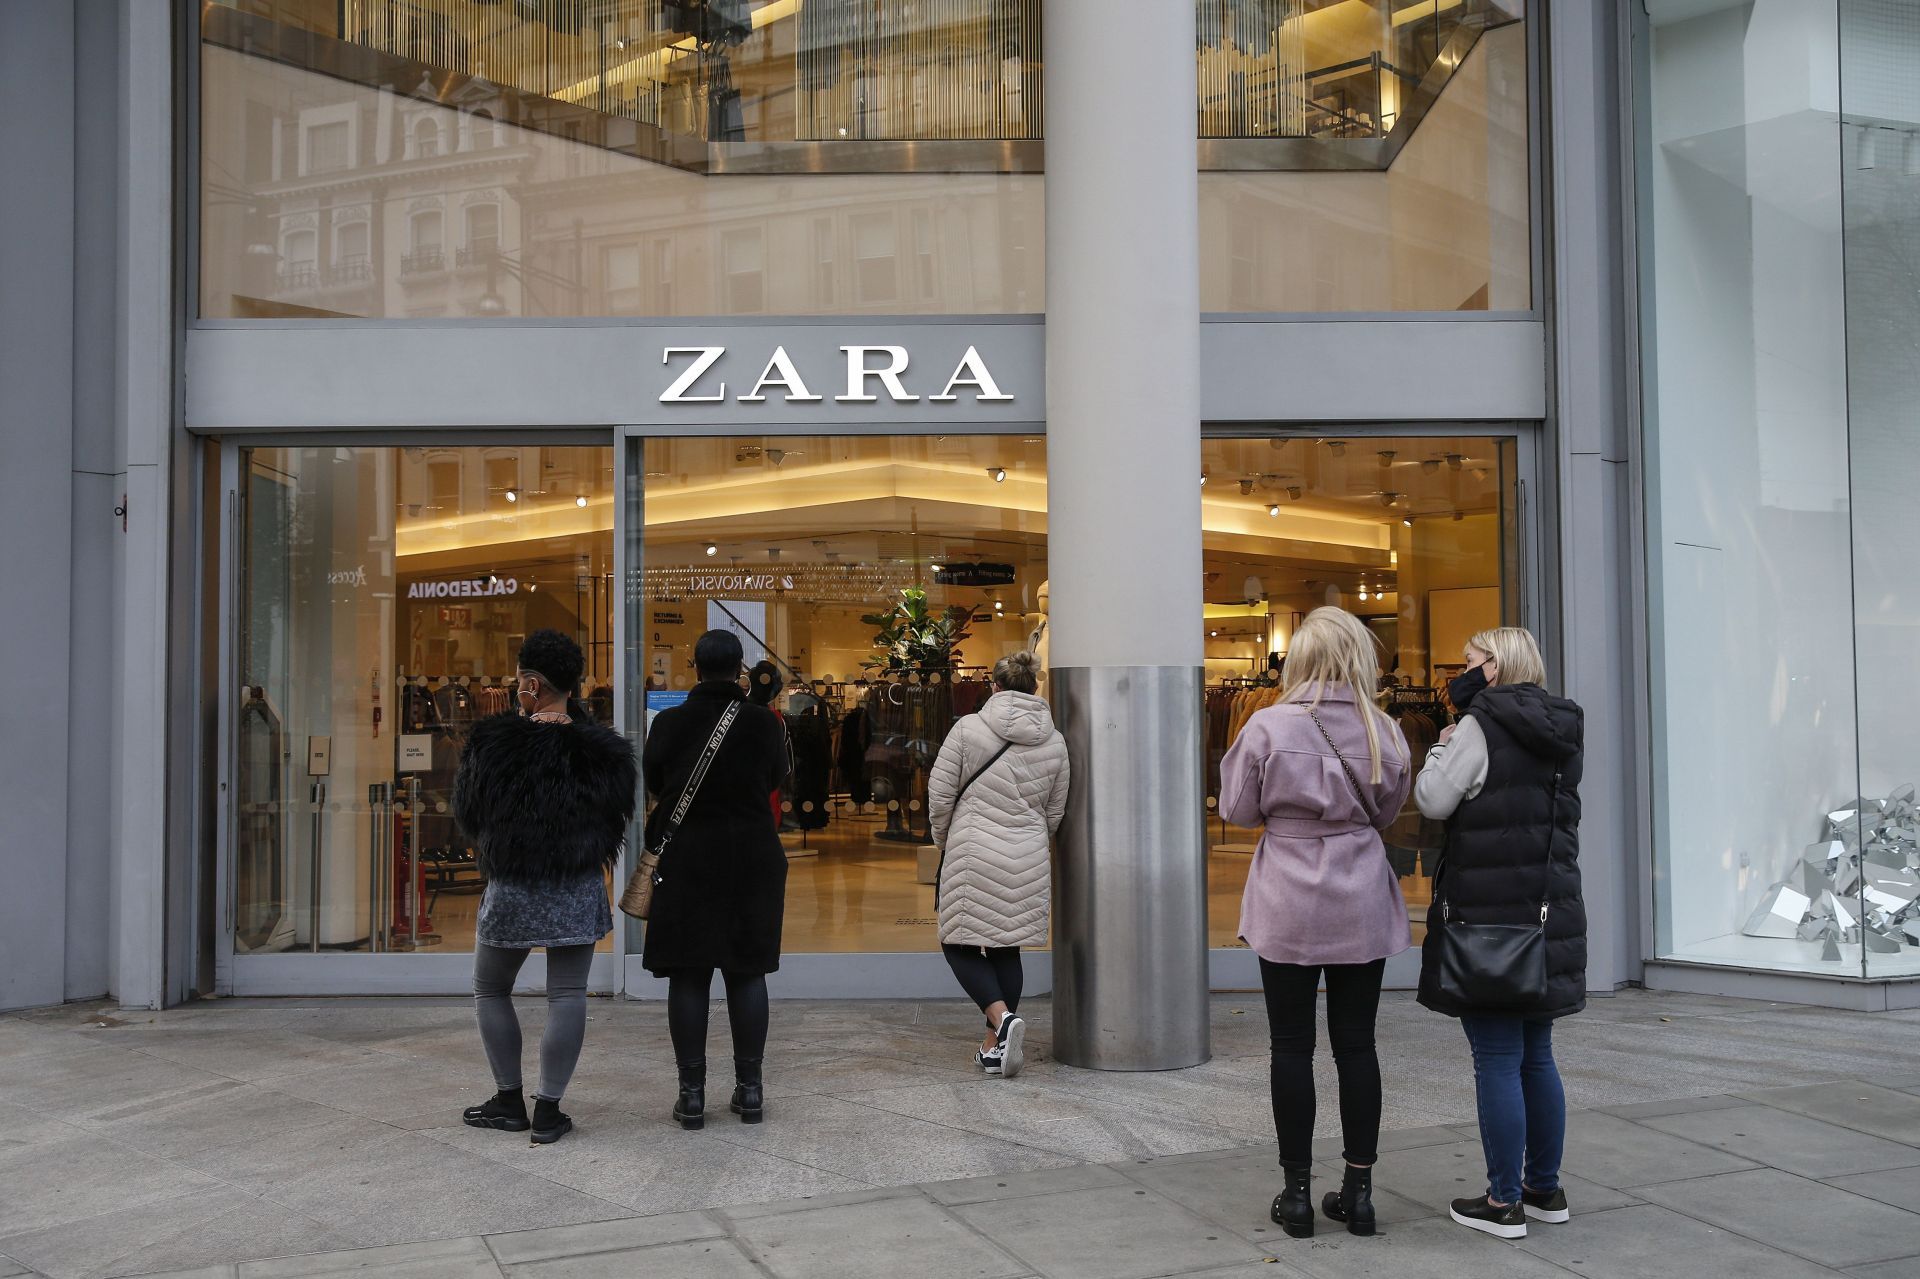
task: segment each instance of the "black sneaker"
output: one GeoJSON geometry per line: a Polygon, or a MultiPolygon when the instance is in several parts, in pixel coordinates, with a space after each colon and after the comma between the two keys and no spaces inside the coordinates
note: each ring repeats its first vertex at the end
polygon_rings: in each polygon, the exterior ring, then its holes
{"type": "Polygon", "coordinates": [[[997,1041],[1001,1063],[1000,1073],[1003,1077],[1010,1078],[1016,1075],[1024,1064],[1023,1046],[1025,1022],[1015,1014],[1010,1012],[1004,1015],[997,1032],[997,1041]]]}
{"type": "Polygon", "coordinates": [[[1523,1188],[1522,1201],[1526,1215],[1530,1220],[1552,1224],[1564,1223],[1570,1220],[1570,1212],[1564,1188],[1557,1188],[1549,1192],[1542,1192],[1523,1188]]]}
{"type": "Polygon", "coordinates": [[[983,1051],[977,1051],[975,1055],[977,1065],[986,1073],[990,1075],[1002,1075],[1003,1059],[1000,1047],[996,1044],[995,1048],[991,1052],[983,1051]]]}
{"type": "Polygon", "coordinates": [[[1478,1198],[1456,1199],[1450,1204],[1450,1215],[1454,1221],[1467,1227],[1505,1239],[1519,1239],[1527,1236],[1527,1216],[1523,1202],[1517,1201],[1503,1208],[1494,1207],[1484,1195],[1478,1198]]]}

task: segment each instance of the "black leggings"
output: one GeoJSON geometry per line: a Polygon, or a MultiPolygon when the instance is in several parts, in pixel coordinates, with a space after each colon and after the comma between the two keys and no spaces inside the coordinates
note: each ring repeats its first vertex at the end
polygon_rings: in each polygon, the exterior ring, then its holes
{"type": "Polygon", "coordinates": [[[972,998],[984,1013],[995,1002],[1004,1002],[1010,1011],[1017,1011],[1023,987],[1023,969],[1019,947],[990,948],[949,944],[942,944],[943,954],[967,995],[972,998]]]}
{"type": "MultiPolygon", "coordinates": [[[[678,969],[669,973],[668,1013],[669,1029],[677,1063],[684,1067],[705,1062],[711,987],[714,969],[678,969]]],[[[735,1059],[757,1061],[763,1058],[769,1025],[768,991],[764,974],[724,972],[723,976],[735,1059]]]]}
{"type": "Polygon", "coordinates": [[[1382,1103],[1382,1089],[1374,1031],[1385,960],[1355,965],[1281,965],[1261,959],[1260,967],[1271,1032],[1271,1095],[1282,1166],[1305,1167],[1311,1163],[1316,1106],[1313,1066],[1317,988],[1323,971],[1327,990],[1328,1033],[1338,1076],[1341,1120],[1346,1162],[1364,1166],[1375,1162],[1382,1103]]]}

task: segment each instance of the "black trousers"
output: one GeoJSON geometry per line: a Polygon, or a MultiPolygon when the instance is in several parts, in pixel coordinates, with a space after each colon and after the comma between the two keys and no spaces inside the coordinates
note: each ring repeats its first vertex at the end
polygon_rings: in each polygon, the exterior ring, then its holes
{"type": "Polygon", "coordinates": [[[1376,1161],[1382,1102],[1382,1088],[1374,1032],[1385,960],[1357,965],[1280,965],[1261,959],[1260,965],[1271,1033],[1271,1096],[1282,1166],[1310,1165],[1317,1106],[1313,1070],[1317,992],[1323,972],[1327,989],[1328,1035],[1337,1071],[1345,1160],[1355,1165],[1370,1165],[1376,1161]]]}
{"type": "Polygon", "coordinates": [[[995,1002],[1004,1002],[1010,1011],[1017,1011],[1023,987],[1023,969],[1019,947],[992,948],[943,944],[943,954],[964,990],[984,1012],[995,1002]]]}
{"type": "MultiPolygon", "coordinates": [[[[713,969],[676,969],[669,973],[668,1013],[669,1029],[677,1063],[684,1066],[705,1062],[713,969]]],[[[764,1057],[769,1022],[768,994],[765,975],[722,972],[735,1059],[757,1061],[764,1057]]]]}

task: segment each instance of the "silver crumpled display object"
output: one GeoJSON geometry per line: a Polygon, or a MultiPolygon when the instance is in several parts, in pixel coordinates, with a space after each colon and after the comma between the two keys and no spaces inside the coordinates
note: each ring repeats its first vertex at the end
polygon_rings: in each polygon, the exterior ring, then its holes
{"type": "Polygon", "coordinates": [[[1822,943],[1822,961],[1841,962],[1840,945],[1862,945],[1869,954],[1894,954],[1920,943],[1920,786],[1906,784],[1884,798],[1861,797],[1826,813],[1824,838],[1804,849],[1797,870],[1768,889],[1740,931],[1747,936],[1822,943]]]}

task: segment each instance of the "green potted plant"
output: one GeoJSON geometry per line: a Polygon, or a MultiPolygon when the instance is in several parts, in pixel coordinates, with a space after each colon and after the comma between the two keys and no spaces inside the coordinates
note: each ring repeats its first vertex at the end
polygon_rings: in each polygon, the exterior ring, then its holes
{"type": "Polygon", "coordinates": [[[886,612],[865,615],[861,620],[876,628],[873,644],[878,654],[866,663],[869,668],[889,671],[950,672],[956,664],[958,648],[968,636],[975,613],[970,606],[953,605],[936,611],[930,604],[925,586],[903,587],[899,597],[886,612]]]}

